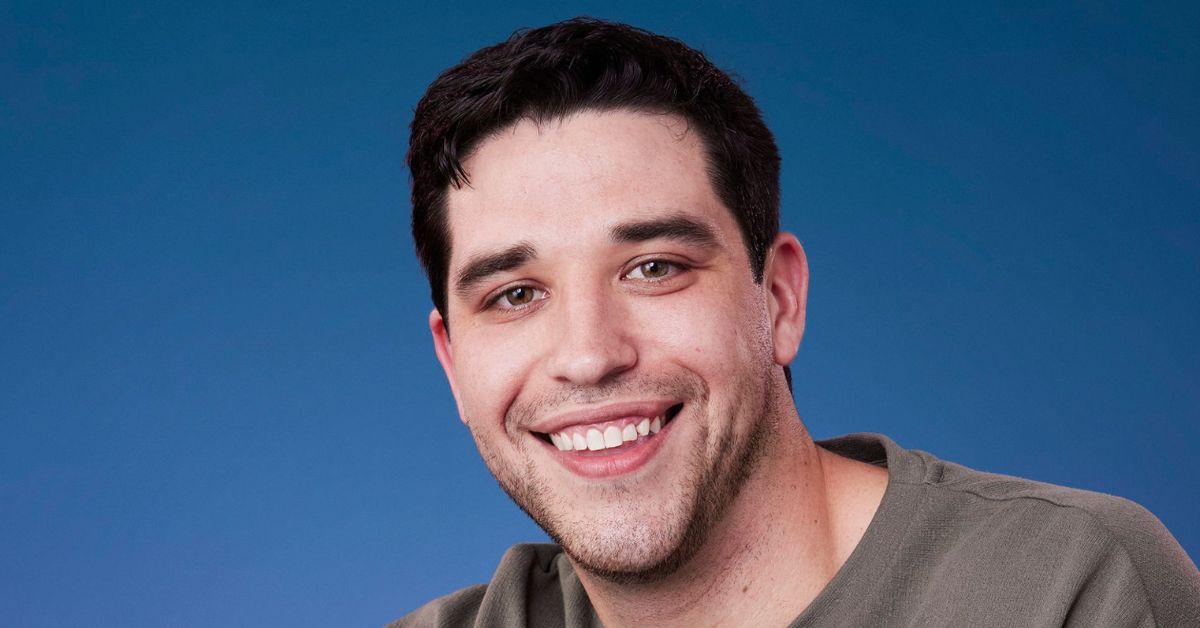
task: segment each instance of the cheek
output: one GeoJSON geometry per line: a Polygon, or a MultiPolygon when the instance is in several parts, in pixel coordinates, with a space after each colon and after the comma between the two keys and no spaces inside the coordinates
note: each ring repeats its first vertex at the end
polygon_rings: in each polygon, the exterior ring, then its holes
{"type": "Polygon", "coordinates": [[[662,353],[661,358],[678,363],[708,379],[722,380],[745,376],[747,365],[763,360],[771,361],[771,345],[766,307],[753,295],[718,287],[703,291],[685,291],[660,300],[651,307],[644,307],[638,317],[641,328],[651,331],[648,342],[662,353]]]}
{"type": "Polygon", "coordinates": [[[485,429],[503,429],[505,413],[518,392],[522,382],[534,360],[531,346],[515,334],[501,334],[494,331],[462,329],[460,345],[471,349],[454,353],[455,374],[464,417],[474,430],[485,429]]]}

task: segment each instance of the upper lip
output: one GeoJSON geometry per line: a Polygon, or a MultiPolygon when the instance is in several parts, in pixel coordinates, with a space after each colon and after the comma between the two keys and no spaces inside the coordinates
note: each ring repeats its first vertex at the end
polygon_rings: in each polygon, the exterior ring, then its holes
{"type": "Polygon", "coordinates": [[[529,426],[528,430],[545,434],[558,432],[572,426],[606,422],[628,417],[654,417],[663,415],[672,407],[680,402],[672,400],[640,400],[613,403],[570,411],[545,418],[529,426]]]}

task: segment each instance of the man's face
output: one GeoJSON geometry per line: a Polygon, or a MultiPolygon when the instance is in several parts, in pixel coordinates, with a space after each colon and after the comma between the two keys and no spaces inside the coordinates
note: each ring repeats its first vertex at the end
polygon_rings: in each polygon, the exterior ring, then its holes
{"type": "Polygon", "coordinates": [[[462,415],[491,471],[508,494],[584,568],[613,580],[650,579],[668,574],[693,555],[770,442],[775,414],[767,401],[780,376],[772,354],[771,317],[762,285],[755,284],[738,226],[710,185],[700,138],[676,117],[619,110],[581,113],[540,125],[525,120],[482,142],[465,164],[471,184],[448,192],[448,222],[452,252],[449,266],[448,319],[431,314],[435,343],[462,415]]]}

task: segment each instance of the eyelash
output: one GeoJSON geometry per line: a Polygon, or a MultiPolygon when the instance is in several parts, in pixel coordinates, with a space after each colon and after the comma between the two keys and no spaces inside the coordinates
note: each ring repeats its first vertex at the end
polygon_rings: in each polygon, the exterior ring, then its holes
{"type": "Polygon", "coordinates": [[[622,275],[622,279],[628,278],[630,274],[648,264],[655,263],[666,265],[669,272],[666,276],[657,278],[642,277],[634,280],[649,282],[660,282],[668,280],[690,269],[690,266],[674,260],[658,258],[651,258],[641,260],[634,264],[631,269],[622,275]]]}
{"type": "MultiPolygon", "coordinates": [[[[642,282],[655,283],[669,280],[690,269],[691,267],[683,263],[673,260],[657,258],[640,260],[621,276],[622,280],[629,279],[642,282]],[[629,278],[630,274],[646,265],[653,263],[666,264],[669,273],[665,276],[658,278],[629,278]]],[[[529,303],[500,308],[503,312],[517,312],[533,306],[538,301],[544,299],[545,290],[531,285],[514,285],[503,289],[485,302],[485,309],[495,309],[498,305],[510,292],[520,289],[532,290],[536,294],[541,293],[542,297],[533,299],[529,303]]]]}
{"type": "Polygon", "coordinates": [[[510,292],[520,289],[531,290],[537,293],[541,293],[543,296],[536,298],[525,304],[508,307],[498,308],[506,312],[514,312],[522,310],[532,306],[537,302],[545,298],[544,294],[546,290],[528,285],[515,285],[507,287],[486,301],[485,305],[485,309],[492,309],[496,308],[500,301],[504,299],[510,292]]]}

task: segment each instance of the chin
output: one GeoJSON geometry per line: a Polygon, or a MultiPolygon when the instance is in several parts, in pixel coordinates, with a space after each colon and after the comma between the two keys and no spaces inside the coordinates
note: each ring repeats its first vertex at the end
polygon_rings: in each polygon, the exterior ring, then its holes
{"type": "Polygon", "coordinates": [[[617,547],[618,541],[610,539],[603,542],[575,543],[568,539],[555,539],[572,560],[576,567],[605,580],[619,584],[648,584],[660,581],[675,573],[695,552],[684,549],[683,538],[669,538],[665,535],[652,535],[659,538],[643,539],[625,539],[623,547],[617,547]]]}
{"type": "Polygon", "coordinates": [[[666,509],[661,498],[652,502],[626,506],[618,511],[598,512],[576,511],[577,515],[568,519],[561,518],[535,519],[554,541],[562,547],[576,567],[600,578],[619,584],[647,584],[660,581],[670,576],[691,559],[702,544],[711,523],[698,506],[696,495],[677,494],[667,501],[674,503],[666,509]]]}

